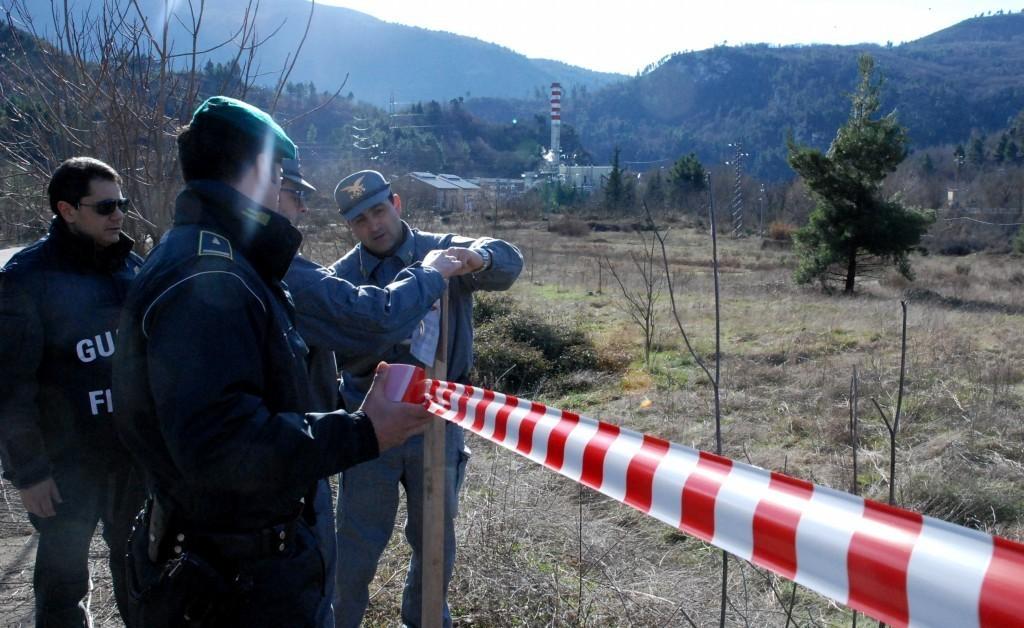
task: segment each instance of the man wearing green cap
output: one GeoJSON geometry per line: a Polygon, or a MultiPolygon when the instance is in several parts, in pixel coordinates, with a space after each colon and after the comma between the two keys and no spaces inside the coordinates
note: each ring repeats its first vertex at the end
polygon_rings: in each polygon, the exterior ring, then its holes
{"type": "MultiPolygon", "coordinates": [[[[339,277],[332,271],[300,255],[295,256],[284,278],[295,303],[297,329],[310,348],[307,360],[311,382],[313,410],[328,411],[339,407],[337,355],[344,361],[356,356],[372,354],[381,342],[391,339],[397,341],[408,336],[443,293],[446,279],[464,271],[464,265],[445,250],[429,252],[423,262],[405,269],[385,286],[355,285],[339,277]]],[[[326,594],[321,615],[327,625],[334,627],[332,603],[337,561],[334,519],[334,506],[329,485],[323,479],[314,503],[318,515],[319,537],[325,554],[326,594]]],[[[299,159],[283,159],[282,164],[282,181],[277,211],[296,225],[307,210],[305,199],[317,189],[304,178],[299,159]]]]}
{"type": "MultiPolygon", "coordinates": [[[[432,234],[414,229],[401,219],[401,198],[392,192],[390,183],[378,171],[366,170],[349,175],[336,185],[335,201],[359,243],[330,268],[337,276],[359,284],[384,285],[432,250],[444,248],[464,263],[468,272],[449,281],[448,380],[467,384],[472,362],[473,325],[472,320],[473,294],[479,290],[492,291],[509,289],[522,271],[523,258],[516,246],[502,240],[484,237],[474,239],[453,234],[432,234]]],[[[368,603],[368,588],[393,529],[400,497],[399,486],[404,488],[408,512],[405,534],[413,552],[403,594],[401,615],[404,626],[417,627],[421,620],[423,495],[423,439],[418,435],[374,460],[351,467],[343,473],[337,508],[339,568],[335,607],[336,627],[347,628],[359,625],[368,603]]],[[[342,394],[346,407],[359,407],[368,391],[375,361],[432,365],[439,338],[439,317],[436,310],[427,316],[413,334],[398,339],[378,337],[375,352],[339,360],[343,372],[342,394]]],[[[458,494],[468,457],[462,428],[446,422],[445,453],[444,590],[450,581],[455,561],[454,519],[458,508],[458,494]]],[[[447,602],[442,609],[443,626],[452,626],[447,602]]]]}
{"type": "MultiPolygon", "coordinates": [[[[421,406],[388,401],[377,381],[359,411],[303,414],[312,404],[306,364],[307,346],[296,330],[291,297],[281,281],[295,255],[302,236],[278,210],[282,159],[295,159],[295,145],[267,113],[239,100],[216,96],[202,103],[177,141],[185,187],[177,200],[173,227],[146,261],[125,300],[114,367],[115,423],[121,437],[145,472],[150,498],[129,543],[128,582],[140,602],[140,626],[316,626],[325,591],[323,555],[316,536],[317,514],[312,504],[318,480],[378,454],[424,428],[430,417],[421,406]]],[[[387,364],[379,365],[377,380],[387,379],[387,364]]]]}

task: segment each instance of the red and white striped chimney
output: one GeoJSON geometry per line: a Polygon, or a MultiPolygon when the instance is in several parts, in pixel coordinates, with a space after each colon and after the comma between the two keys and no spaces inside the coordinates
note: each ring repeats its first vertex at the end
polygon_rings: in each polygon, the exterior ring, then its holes
{"type": "Polygon", "coordinates": [[[560,83],[556,82],[551,84],[551,137],[550,148],[552,156],[552,163],[557,166],[560,162],[560,126],[561,98],[562,92],[560,83]]]}

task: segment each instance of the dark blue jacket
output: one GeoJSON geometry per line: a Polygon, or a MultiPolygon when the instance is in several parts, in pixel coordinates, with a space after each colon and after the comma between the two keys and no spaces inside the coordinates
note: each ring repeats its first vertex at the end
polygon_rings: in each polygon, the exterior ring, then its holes
{"type": "MultiPolygon", "coordinates": [[[[412,229],[403,221],[403,240],[390,255],[378,257],[359,244],[330,267],[335,275],[352,283],[385,286],[398,278],[406,267],[422,261],[429,251],[451,247],[484,248],[491,254],[492,264],[487,270],[458,276],[449,282],[448,381],[466,383],[471,369],[473,352],[472,295],[476,290],[493,291],[508,290],[517,279],[523,267],[523,256],[515,246],[502,240],[485,237],[474,239],[452,234],[436,234],[412,229]]],[[[374,366],[381,360],[391,363],[417,364],[410,354],[409,329],[397,337],[378,337],[372,351],[362,354],[338,355],[338,362],[343,371],[342,396],[347,407],[359,407],[372,379],[374,366]]]]}
{"type": "Polygon", "coordinates": [[[292,302],[282,281],[302,238],[284,218],[246,198],[227,185],[210,181],[194,181],[178,196],[174,227],[147,259],[126,300],[120,326],[121,347],[114,368],[114,390],[121,400],[114,414],[118,430],[147,475],[150,487],[175,508],[185,525],[211,531],[241,531],[261,529],[295,516],[316,480],[378,455],[373,425],[360,413],[303,414],[311,408],[306,345],[295,329],[292,302]]]}
{"type": "Polygon", "coordinates": [[[122,233],[119,243],[97,250],[92,240],[74,235],[60,218],[54,218],[48,235],[15,255],[0,272],[0,362],[4,371],[0,381],[0,455],[5,477],[20,489],[39,482],[58,472],[76,473],[86,469],[104,470],[125,460],[125,451],[117,441],[112,423],[111,367],[119,311],[130,282],[143,261],[131,252],[133,242],[122,233]]]}
{"type": "Polygon", "coordinates": [[[310,373],[315,394],[314,409],[327,412],[338,407],[338,372],[335,355],[343,362],[358,356],[375,354],[382,345],[389,345],[408,337],[444,291],[445,280],[439,271],[416,264],[402,270],[385,286],[352,284],[339,276],[333,271],[297,255],[284,278],[295,303],[298,329],[310,347],[310,373]]]}

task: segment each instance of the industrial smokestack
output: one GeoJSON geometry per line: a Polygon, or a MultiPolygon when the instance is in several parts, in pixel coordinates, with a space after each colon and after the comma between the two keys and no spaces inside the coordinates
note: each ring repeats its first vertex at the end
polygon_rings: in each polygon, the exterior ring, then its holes
{"type": "Polygon", "coordinates": [[[552,157],[552,164],[557,167],[560,162],[560,123],[561,97],[562,93],[560,83],[555,82],[551,84],[551,135],[550,150],[552,157]]]}

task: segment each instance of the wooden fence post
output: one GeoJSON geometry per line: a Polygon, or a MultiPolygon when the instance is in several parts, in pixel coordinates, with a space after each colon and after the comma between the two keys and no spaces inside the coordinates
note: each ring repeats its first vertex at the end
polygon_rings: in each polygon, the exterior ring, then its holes
{"type": "MultiPolygon", "coordinates": [[[[445,593],[444,588],[444,536],[446,479],[445,466],[445,420],[437,419],[429,426],[424,435],[424,496],[422,518],[423,549],[421,627],[426,628],[439,628],[442,624],[442,610],[445,593]]],[[[433,367],[427,369],[428,379],[443,380],[447,378],[449,316],[449,291],[447,287],[442,297],[438,346],[433,367]]]]}

